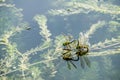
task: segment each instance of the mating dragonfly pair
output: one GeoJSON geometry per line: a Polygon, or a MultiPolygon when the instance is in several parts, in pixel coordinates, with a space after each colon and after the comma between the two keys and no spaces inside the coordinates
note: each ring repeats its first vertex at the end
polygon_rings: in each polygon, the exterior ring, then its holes
{"type": "Polygon", "coordinates": [[[63,60],[67,61],[68,68],[71,69],[70,63],[71,64],[76,68],[77,68],[75,64],[74,65],[73,61],[79,61],[80,60],[81,67],[84,68],[85,67],[85,63],[89,68],[90,66],[90,62],[87,56],[87,54],[89,51],[89,46],[84,44],[81,44],[79,40],[71,40],[73,41],[67,40],[69,41],[65,41],[63,44],[63,52],[62,56],[63,60]]]}

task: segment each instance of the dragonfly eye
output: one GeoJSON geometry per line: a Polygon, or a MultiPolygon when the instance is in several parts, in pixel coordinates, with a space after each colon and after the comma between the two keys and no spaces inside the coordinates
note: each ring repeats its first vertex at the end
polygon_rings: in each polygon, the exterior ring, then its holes
{"type": "Polygon", "coordinates": [[[63,43],[63,46],[66,46],[66,43],[63,43]]]}
{"type": "Polygon", "coordinates": [[[89,50],[86,48],[81,48],[81,52],[87,52],[89,50]]]}
{"type": "Polygon", "coordinates": [[[70,43],[71,42],[67,42],[63,43],[63,46],[69,45],[70,43]]]}

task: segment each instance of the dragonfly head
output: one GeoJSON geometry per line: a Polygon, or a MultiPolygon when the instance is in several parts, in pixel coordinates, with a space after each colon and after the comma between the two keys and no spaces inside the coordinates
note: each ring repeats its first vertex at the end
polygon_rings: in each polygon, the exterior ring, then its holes
{"type": "Polygon", "coordinates": [[[81,48],[80,51],[82,54],[85,54],[89,52],[89,50],[88,46],[85,46],[81,48]]]}

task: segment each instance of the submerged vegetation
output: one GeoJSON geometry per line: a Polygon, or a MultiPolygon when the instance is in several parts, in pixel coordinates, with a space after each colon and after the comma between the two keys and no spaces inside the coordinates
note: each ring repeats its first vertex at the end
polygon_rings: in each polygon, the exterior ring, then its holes
{"type": "MultiPolygon", "coordinates": [[[[55,9],[51,9],[47,11],[46,10],[46,14],[37,14],[33,18],[36,23],[39,27],[39,33],[36,34],[40,34],[38,35],[42,37],[40,44],[37,44],[36,47],[32,47],[31,49],[24,52],[18,47],[21,43],[25,44],[23,41],[19,42],[15,41],[13,37],[18,36],[24,35],[24,34],[26,30],[31,31],[29,30],[33,27],[28,25],[31,24],[26,22],[23,19],[23,14],[21,13],[22,9],[20,9],[16,8],[14,4],[11,3],[11,0],[0,0],[0,56],[0,80],[28,80],[26,79],[33,80],[62,80],[60,79],[67,80],[100,80],[104,78],[106,80],[116,80],[120,79],[119,74],[120,74],[120,70],[117,70],[113,64],[112,59],[111,59],[113,54],[113,56],[118,55],[120,55],[120,31],[119,33],[120,27],[120,6],[114,4],[111,0],[107,2],[103,0],[69,0],[68,2],[64,0],[58,0],[53,2],[52,4],[55,8],[57,4],[62,6],[60,7],[55,9]],[[54,22],[57,19],[54,17],[64,17],[63,21],[64,20],[68,20],[69,24],[69,17],[73,17],[77,15],[77,18],[84,17],[86,21],[88,19],[92,22],[89,22],[85,21],[84,23],[89,25],[83,25],[82,27],[86,26],[87,27],[86,31],[81,31],[84,29],[77,27],[72,26],[75,28],[83,29],[78,32],[76,31],[74,32],[78,34],[76,37],[74,34],[66,35],[67,37],[71,36],[71,40],[73,39],[72,36],[74,36],[75,40],[77,40],[81,43],[76,46],[76,41],[72,43],[71,41],[70,46],[71,47],[67,46],[68,47],[63,50],[63,45],[66,47],[66,44],[64,44],[66,41],[65,35],[61,34],[53,36],[52,32],[49,29],[49,25],[47,24],[53,21],[53,22],[55,24],[54,25],[59,23],[54,22]],[[63,53],[67,51],[67,53],[72,50],[72,54],[73,53],[77,51],[73,49],[77,49],[82,46],[89,48],[89,51],[85,52],[85,57],[87,54],[87,56],[90,60],[91,64],[87,63],[88,67],[83,68],[79,67],[79,63],[75,62],[73,65],[75,68],[77,63],[77,69],[70,67],[68,67],[72,69],[71,70],[67,69],[65,64],[65,58],[66,57],[62,58],[63,53]],[[96,61],[95,57],[100,57],[98,58],[102,61],[96,61]],[[101,35],[98,34],[103,34],[101,38],[101,35]],[[103,75],[103,71],[105,71],[104,73],[103,75]],[[52,19],[49,18],[53,18],[53,20],[52,19]],[[101,39],[96,39],[99,38],[101,39]],[[38,56],[37,58],[35,57],[38,56]]],[[[82,56],[84,56],[78,52],[77,57],[82,56]]],[[[75,19],[79,22],[80,19],[75,19]]],[[[83,63],[81,66],[84,67],[83,63]]],[[[26,44],[27,45],[29,46],[29,44],[26,44]]]]}

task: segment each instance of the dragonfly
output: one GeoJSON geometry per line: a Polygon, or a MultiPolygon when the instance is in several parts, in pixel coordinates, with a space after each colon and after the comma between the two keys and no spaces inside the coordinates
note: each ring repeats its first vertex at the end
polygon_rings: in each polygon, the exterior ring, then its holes
{"type": "Polygon", "coordinates": [[[65,36],[65,35],[63,36],[67,39],[66,40],[63,44],[63,49],[64,53],[62,55],[63,60],[67,61],[68,68],[71,69],[71,68],[70,64],[74,66],[74,68],[77,68],[75,64],[74,65],[73,61],[78,61],[79,59],[78,55],[77,57],[73,57],[72,52],[72,46],[70,46],[74,44],[71,44],[77,41],[75,40],[70,41],[72,40],[70,39],[72,39],[71,36],[65,36]]]}
{"type": "Polygon", "coordinates": [[[78,40],[73,39],[72,36],[68,35],[69,36],[64,35],[66,41],[63,43],[63,48],[64,46],[63,50],[65,50],[69,49],[70,51],[71,47],[72,47],[73,47],[74,43],[78,40]],[[73,46],[71,46],[71,45],[72,45],[73,46]]]}
{"type": "Polygon", "coordinates": [[[81,67],[84,68],[85,67],[85,63],[89,68],[90,66],[90,61],[87,56],[87,54],[89,51],[89,46],[85,44],[81,44],[79,40],[75,40],[74,38],[71,42],[71,38],[69,38],[69,35],[66,40],[63,44],[63,50],[64,52],[62,56],[64,61],[65,59],[67,62],[68,68],[71,69],[70,64],[70,63],[76,68],[77,68],[75,64],[74,65],[73,61],[79,61],[80,59],[81,67]]]}
{"type": "Polygon", "coordinates": [[[75,68],[77,68],[76,65],[72,61],[78,61],[79,60],[79,57],[77,56],[76,57],[75,56],[73,57],[72,53],[71,53],[71,49],[67,49],[67,50],[65,50],[65,53],[62,54],[62,58],[63,58],[63,60],[67,61],[67,65],[69,69],[71,69],[71,65],[75,68]],[[70,65],[70,64],[72,64],[70,65]]]}
{"type": "Polygon", "coordinates": [[[83,69],[85,66],[85,62],[87,66],[90,67],[90,61],[87,56],[89,54],[87,54],[89,51],[89,46],[84,44],[80,44],[79,40],[78,40],[76,48],[76,55],[79,57],[81,66],[83,69]]]}

